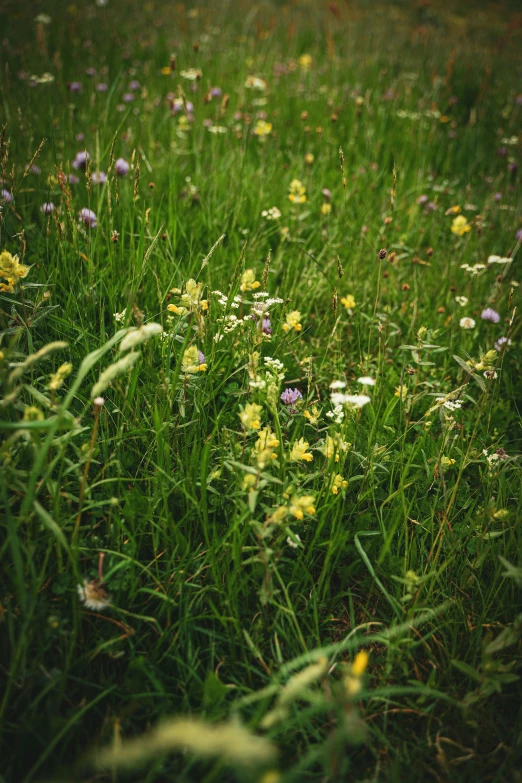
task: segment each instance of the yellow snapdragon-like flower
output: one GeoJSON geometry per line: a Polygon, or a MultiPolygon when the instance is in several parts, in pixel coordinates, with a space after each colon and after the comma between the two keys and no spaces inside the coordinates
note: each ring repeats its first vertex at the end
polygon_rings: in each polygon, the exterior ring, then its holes
{"type": "Polygon", "coordinates": [[[30,267],[20,263],[18,256],[14,256],[5,249],[0,255],[0,277],[8,280],[7,288],[3,290],[12,289],[19,279],[26,277],[30,269],[30,267]]]}
{"type": "Polygon", "coordinates": [[[311,425],[315,426],[318,422],[321,410],[314,404],[310,410],[305,410],[303,414],[305,418],[309,421],[311,425]]]}
{"type": "Polygon", "coordinates": [[[185,307],[179,307],[173,304],[169,304],[167,307],[167,310],[175,314],[180,316],[185,315],[188,311],[189,310],[185,307]]]}
{"type": "Polygon", "coordinates": [[[313,456],[308,450],[310,444],[301,437],[299,440],[294,443],[290,452],[289,457],[289,461],[294,462],[305,461],[310,462],[313,460],[313,456]]]}
{"type": "Polygon", "coordinates": [[[288,313],[286,317],[286,322],[282,325],[283,330],[287,333],[293,329],[298,332],[302,331],[302,326],[300,322],[301,315],[300,311],[295,310],[288,313]]]}
{"type": "Polygon", "coordinates": [[[196,346],[192,346],[184,351],[182,362],[182,371],[189,374],[193,374],[207,370],[207,364],[205,363],[203,355],[196,346]],[[201,360],[203,356],[203,361],[201,360]]]}
{"type": "Polygon", "coordinates": [[[334,495],[337,495],[340,489],[344,489],[348,486],[348,482],[343,477],[341,474],[337,474],[334,478],[332,485],[331,490],[334,495]]]}
{"type": "Polygon", "coordinates": [[[404,400],[408,394],[408,390],[407,386],[403,385],[398,385],[400,386],[397,386],[395,391],[394,396],[398,397],[402,400],[404,400]]]}
{"type": "Polygon", "coordinates": [[[332,205],[329,203],[323,203],[321,207],[321,211],[322,215],[327,215],[331,213],[332,209],[332,205]]]}
{"type": "Polygon", "coordinates": [[[254,128],[254,134],[260,137],[264,137],[270,134],[272,130],[272,124],[263,120],[257,120],[256,124],[254,128]]]}
{"type": "Polygon", "coordinates": [[[276,458],[274,451],[279,445],[279,441],[271,430],[270,426],[266,425],[259,433],[255,446],[256,459],[258,467],[262,470],[272,460],[276,458]]]}
{"type": "Polygon", "coordinates": [[[241,280],[240,290],[244,292],[256,289],[260,287],[260,282],[255,280],[255,273],[253,269],[246,269],[243,273],[241,280]]]}
{"type": "Polygon", "coordinates": [[[453,219],[451,229],[452,233],[462,236],[470,231],[471,227],[467,220],[463,215],[459,215],[453,219]]]}
{"type": "Polygon", "coordinates": [[[356,307],[356,303],[354,298],[352,294],[347,294],[346,296],[341,298],[340,301],[348,311],[350,311],[356,307]]]}
{"type": "Polygon", "coordinates": [[[308,495],[300,496],[294,495],[288,507],[288,512],[293,515],[296,519],[301,520],[304,518],[304,514],[314,515],[316,511],[314,504],[315,500],[314,496],[308,495]]]}
{"type": "Polygon", "coordinates": [[[348,451],[351,447],[351,443],[345,441],[337,434],[334,436],[326,435],[325,444],[319,449],[327,459],[331,459],[335,456],[335,462],[339,462],[340,453],[348,451]]]}
{"type": "Polygon", "coordinates": [[[239,414],[241,422],[246,429],[260,429],[261,425],[261,418],[262,406],[255,403],[247,403],[244,408],[239,414]]]}
{"type": "Polygon", "coordinates": [[[344,684],[349,696],[354,696],[358,694],[362,688],[362,678],[367,668],[369,660],[368,652],[361,650],[356,656],[351,666],[350,672],[344,677],[344,684]]]}
{"type": "Polygon", "coordinates": [[[293,203],[302,203],[306,202],[306,188],[300,180],[295,179],[290,183],[289,192],[289,200],[293,203]]]}
{"type": "Polygon", "coordinates": [[[27,422],[36,421],[41,421],[44,419],[44,415],[42,411],[38,407],[34,406],[27,406],[24,411],[23,420],[27,422]]]}

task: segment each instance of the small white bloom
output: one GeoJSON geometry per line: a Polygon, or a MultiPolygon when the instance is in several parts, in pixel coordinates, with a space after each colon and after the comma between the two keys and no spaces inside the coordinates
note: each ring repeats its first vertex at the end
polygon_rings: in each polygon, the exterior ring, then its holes
{"type": "Polygon", "coordinates": [[[335,381],[331,382],[329,388],[333,390],[338,389],[342,389],[346,387],[346,382],[338,380],[339,381],[335,381]]]}
{"type": "Polygon", "coordinates": [[[468,303],[468,298],[464,296],[457,296],[456,295],[455,300],[460,306],[466,306],[468,303]]]}
{"type": "Polygon", "coordinates": [[[367,376],[363,376],[363,377],[358,378],[358,383],[365,386],[375,386],[375,380],[372,378],[367,376]]]}
{"type": "Polygon", "coordinates": [[[469,317],[463,317],[460,321],[459,323],[461,328],[464,329],[469,330],[474,328],[476,324],[475,320],[469,317]]]}

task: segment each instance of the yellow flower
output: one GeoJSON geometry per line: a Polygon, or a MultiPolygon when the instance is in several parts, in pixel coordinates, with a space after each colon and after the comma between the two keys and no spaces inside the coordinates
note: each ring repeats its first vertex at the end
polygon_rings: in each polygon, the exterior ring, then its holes
{"type": "Polygon", "coordinates": [[[256,476],[250,473],[246,473],[243,480],[243,491],[250,491],[255,485],[257,480],[256,476]]]}
{"type": "MultiPolygon", "coordinates": [[[[349,311],[356,307],[356,303],[354,298],[352,294],[347,294],[346,296],[341,298],[340,301],[345,307],[349,311]]],[[[328,205],[323,205],[326,206],[330,206],[328,205]]]]}
{"type": "Polygon", "coordinates": [[[337,495],[340,489],[344,489],[348,486],[348,482],[345,480],[341,474],[337,474],[333,481],[331,490],[333,494],[337,495]]]}
{"type": "Polygon", "coordinates": [[[194,279],[189,279],[186,284],[185,288],[185,292],[181,297],[181,302],[186,306],[193,309],[199,306],[201,298],[203,283],[196,283],[194,279]]]}
{"type": "Polygon", "coordinates": [[[5,249],[0,255],[0,276],[8,280],[8,284],[10,287],[16,284],[20,278],[25,278],[30,270],[30,267],[22,264],[20,264],[18,256],[14,256],[5,249]]]}
{"type": "Polygon", "coordinates": [[[166,66],[161,68],[161,73],[164,75],[168,75],[172,73],[172,68],[171,70],[170,66],[166,66]]]}
{"type": "Polygon", "coordinates": [[[446,123],[450,121],[450,117],[446,115],[441,115],[439,119],[441,123],[446,123]]]}
{"type": "Polygon", "coordinates": [[[313,59],[310,54],[304,54],[299,57],[299,63],[300,67],[304,70],[309,70],[312,64],[313,60],[313,59]]]}
{"type": "Polygon", "coordinates": [[[258,120],[254,128],[254,134],[261,137],[264,137],[270,134],[272,130],[272,124],[263,120],[258,120]]]}
{"type": "Polygon", "coordinates": [[[187,308],[183,307],[179,307],[173,304],[170,304],[167,306],[167,310],[177,315],[181,316],[187,313],[188,312],[187,308]]]}
{"type": "Polygon", "coordinates": [[[307,165],[311,165],[312,164],[314,160],[314,156],[313,153],[309,153],[311,152],[307,153],[306,153],[304,157],[304,160],[307,165]]]}
{"type": "Polygon", "coordinates": [[[49,389],[54,390],[59,389],[62,385],[65,379],[72,371],[73,367],[71,363],[63,363],[58,369],[56,373],[52,374],[50,378],[49,389]]]}
{"type": "Polygon", "coordinates": [[[299,520],[303,519],[305,514],[314,515],[316,511],[314,504],[315,500],[314,496],[305,495],[301,497],[294,495],[288,508],[289,513],[299,520]]]}
{"type": "Polygon", "coordinates": [[[7,278],[7,284],[3,283],[0,283],[0,292],[10,293],[14,293],[15,288],[14,290],[15,280],[12,278],[7,278]]]}
{"type": "Polygon", "coordinates": [[[261,425],[261,418],[262,406],[255,403],[247,403],[244,408],[239,414],[240,419],[243,425],[247,429],[260,429],[261,425]]]}
{"type": "Polygon", "coordinates": [[[461,212],[461,208],[459,205],[455,205],[446,210],[445,215],[456,215],[460,213],[461,212]]]}
{"type": "Polygon", "coordinates": [[[471,226],[469,224],[467,220],[463,215],[459,215],[453,219],[451,229],[452,233],[462,236],[471,230],[471,226]]]}
{"type": "Polygon", "coordinates": [[[325,443],[320,449],[320,450],[328,460],[335,456],[335,462],[339,462],[340,452],[342,451],[347,452],[351,447],[351,443],[345,441],[337,434],[334,436],[327,435],[325,443]]]}
{"type": "Polygon", "coordinates": [[[332,209],[332,205],[329,203],[323,203],[321,207],[321,211],[322,215],[327,215],[331,213],[332,209]]]}
{"type": "Polygon", "coordinates": [[[363,675],[366,670],[369,661],[369,657],[367,651],[362,650],[358,652],[353,662],[351,670],[354,676],[359,677],[363,675]]]}
{"type": "Polygon", "coordinates": [[[246,269],[242,276],[240,288],[242,292],[253,290],[260,287],[260,282],[255,280],[255,273],[253,269],[246,269]]]}
{"type": "Polygon", "coordinates": [[[288,510],[286,506],[279,506],[273,513],[270,517],[269,521],[275,524],[279,524],[283,522],[288,513],[288,510]]]}
{"type": "Polygon", "coordinates": [[[398,397],[402,400],[404,400],[408,394],[408,390],[406,386],[404,385],[400,385],[396,387],[396,388],[394,396],[398,397]]]}
{"type": "Polygon", "coordinates": [[[441,464],[443,468],[450,467],[455,464],[456,460],[452,458],[448,458],[447,456],[442,456],[441,460],[441,464]]]}
{"type": "Polygon", "coordinates": [[[279,445],[279,441],[272,432],[270,426],[267,425],[260,431],[255,445],[256,459],[258,467],[262,469],[272,460],[276,458],[274,451],[279,445]]]}
{"type": "Polygon", "coordinates": [[[283,325],[283,330],[287,333],[293,329],[298,332],[302,330],[302,326],[300,322],[301,315],[299,311],[295,310],[288,313],[286,317],[286,321],[283,325]]]}
{"type": "Polygon", "coordinates": [[[24,411],[23,420],[27,422],[34,421],[40,421],[44,419],[44,414],[40,409],[35,406],[27,406],[24,411]]]}
{"type": "Polygon", "coordinates": [[[191,374],[206,370],[207,366],[205,362],[200,361],[202,355],[196,346],[192,346],[184,351],[182,362],[182,371],[191,374]]]}
{"type": "Polygon", "coordinates": [[[294,462],[302,461],[302,460],[310,462],[313,460],[313,455],[308,452],[309,444],[301,437],[298,441],[294,443],[290,452],[289,457],[289,461],[294,462]]]}
{"type": "Polygon", "coordinates": [[[289,200],[293,203],[304,203],[306,200],[306,189],[302,182],[298,179],[294,179],[290,184],[289,190],[290,190],[289,196],[289,200]]]}
{"type": "Polygon", "coordinates": [[[320,411],[315,404],[311,407],[311,411],[305,410],[303,414],[306,419],[310,422],[310,424],[314,426],[317,425],[320,414],[320,411]]]}

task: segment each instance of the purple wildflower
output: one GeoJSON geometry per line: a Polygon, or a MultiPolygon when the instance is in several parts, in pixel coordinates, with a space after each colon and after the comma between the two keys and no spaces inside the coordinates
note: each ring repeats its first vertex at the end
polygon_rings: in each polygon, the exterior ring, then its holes
{"type": "Polygon", "coordinates": [[[500,192],[496,192],[494,196],[494,201],[498,202],[502,199],[502,195],[504,195],[500,192]]]}
{"type": "Polygon", "coordinates": [[[186,110],[187,114],[189,114],[193,113],[194,109],[194,106],[192,102],[188,101],[186,103],[186,110]]]}
{"type": "Polygon", "coordinates": [[[280,396],[281,401],[286,405],[291,405],[295,404],[298,400],[302,399],[302,393],[296,388],[294,389],[286,389],[280,396]]]}
{"type": "Polygon", "coordinates": [[[85,170],[88,160],[90,160],[90,154],[86,151],[79,151],[76,155],[72,163],[73,167],[78,170],[85,170]]]}
{"type": "Polygon", "coordinates": [[[127,175],[130,169],[130,164],[123,158],[119,158],[115,161],[114,168],[115,171],[118,176],[123,177],[127,175]]]}
{"type": "Polygon", "coordinates": [[[436,203],[432,201],[429,201],[425,206],[424,212],[425,214],[429,214],[431,212],[436,211],[437,207],[436,203]]]}
{"type": "Polygon", "coordinates": [[[13,199],[11,192],[6,189],[2,189],[0,192],[0,201],[4,201],[6,203],[11,203],[13,199]]]}
{"type": "Polygon", "coordinates": [[[267,335],[271,335],[272,331],[271,322],[269,317],[264,317],[262,323],[262,332],[267,335]]]}
{"type": "Polygon", "coordinates": [[[482,320],[489,321],[493,323],[498,323],[500,320],[500,315],[493,309],[489,307],[482,311],[481,316],[482,320]]]}
{"type": "Polygon", "coordinates": [[[206,359],[202,351],[200,350],[198,350],[198,360],[200,365],[204,364],[206,363],[206,359]]]}
{"type": "Polygon", "coordinates": [[[68,84],[68,86],[69,90],[74,93],[80,93],[82,90],[82,83],[78,81],[73,81],[68,84]]]}
{"type": "Polygon", "coordinates": [[[134,91],[138,90],[140,87],[140,82],[136,80],[132,80],[129,84],[129,90],[134,91]]]}
{"type": "Polygon", "coordinates": [[[330,201],[331,197],[331,191],[327,188],[323,188],[321,192],[326,201],[330,201]]]}
{"type": "Polygon", "coordinates": [[[81,208],[79,215],[80,220],[84,223],[84,225],[92,228],[96,228],[97,224],[97,217],[95,213],[91,210],[87,208],[81,208]]]}
{"type": "Polygon", "coordinates": [[[417,204],[422,205],[426,204],[428,201],[428,197],[426,194],[422,194],[417,200],[417,204]]]}
{"type": "Polygon", "coordinates": [[[494,347],[496,351],[500,352],[505,349],[512,344],[512,342],[510,338],[503,336],[502,336],[494,343],[494,347]]]}
{"type": "Polygon", "coordinates": [[[40,167],[35,164],[32,164],[29,169],[29,172],[33,174],[37,175],[41,174],[41,170],[40,167]]]}
{"type": "Polygon", "coordinates": [[[105,172],[101,171],[97,172],[95,171],[92,175],[92,180],[93,184],[104,184],[107,180],[107,176],[105,172]]]}
{"type": "Polygon", "coordinates": [[[508,165],[508,171],[513,174],[517,172],[518,168],[518,163],[515,161],[511,161],[508,165]]]}
{"type": "Polygon", "coordinates": [[[210,90],[210,94],[212,98],[218,98],[222,96],[222,89],[219,87],[212,87],[210,90]]]}
{"type": "Polygon", "coordinates": [[[515,235],[515,238],[517,242],[522,242],[522,228],[518,230],[515,235]]]}
{"type": "Polygon", "coordinates": [[[68,183],[72,185],[75,185],[79,183],[80,182],[80,178],[77,175],[73,174],[69,174],[68,179],[68,183]]]}
{"type": "Polygon", "coordinates": [[[127,103],[127,102],[131,102],[135,100],[135,97],[133,93],[127,92],[122,96],[122,100],[127,103]]]}
{"type": "Polygon", "coordinates": [[[48,215],[52,213],[55,209],[55,207],[54,203],[50,202],[45,202],[41,205],[40,210],[43,214],[48,215]]]}
{"type": "Polygon", "coordinates": [[[97,84],[95,88],[97,92],[106,92],[108,88],[108,86],[106,83],[102,82],[101,82],[97,84]]]}
{"type": "Polygon", "coordinates": [[[96,72],[96,69],[94,67],[90,67],[85,70],[86,75],[87,75],[91,77],[95,76],[96,72]]]}

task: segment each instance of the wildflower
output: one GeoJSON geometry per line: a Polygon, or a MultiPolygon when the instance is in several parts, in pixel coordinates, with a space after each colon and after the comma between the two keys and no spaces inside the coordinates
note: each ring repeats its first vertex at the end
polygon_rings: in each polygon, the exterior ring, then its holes
{"type": "Polygon", "coordinates": [[[301,437],[298,441],[294,442],[291,450],[289,456],[289,461],[294,462],[305,461],[310,462],[313,460],[313,456],[308,450],[310,444],[301,437]]]}
{"type": "Polygon", "coordinates": [[[375,386],[375,380],[372,378],[367,376],[363,376],[363,377],[358,378],[357,382],[362,385],[367,386],[375,386]]]}
{"type": "Polygon", "coordinates": [[[87,163],[90,159],[90,154],[86,151],[81,151],[77,153],[72,163],[73,168],[77,170],[85,170],[87,163]]]}
{"type": "Polygon", "coordinates": [[[93,184],[97,185],[98,184],[104,184],[107,180],[107,176],[105,172],[101,171],[98,172],[96,171],[92,173],[92,180],[93,184]]]}
{"type": "Polygon", "coordinates": [[[351,447],[351,443],[345,441],[337,434],[333,435],[335,436],[327,435],[324,445],[319,449],[327,459],[335,458],[335,462],[339,462],[341,452],[347,452],[351,447]]]}
{"type": "Polygon", "coordinates": [[[264,317],[262,321],[262,333],[269,336],[272,335],[272,331],[271,322],[269,317],[264,317]]]}
{"type": "Polygon", "coordinates": [[[81,602],[89,609],[96,611],[102,611],[110,605],[110,596],[103,587],[99,584],[97,580],[90,580],[84,579],[83,585],[77,585],[78,594],[81,602]]]}
{"type": "Polygon", "coordinates": [[[42,411],[38,407],[34,406],[27,406],[24,411],[23,421],[27,422],[36,421],[41,421],[44,419],[44,415],[42,411]]]}
{"type": "Polygon", "coordinates": [[[363,650],[358,652],[350,668],[349,674],[344,677],[344,685],[349,696],[354,696],[358,694],[363,687],[362,678],[367,668],[369,660],[369,655],[363,650]]]}
{"type": "Polygon", "coordinates": [[[289,513],[293,515],[296,519],[301,520],[304,518],[304,514],[314,515],[316,511],[314,504],[315,500],[314,496],[308,495],[300,496],[294,495],[288,507],[289,513]]]}
{"type": "Polygon", "coordinates": [[[331,490],[334,495],[338,495],[339,489],[344,489],[348,486],[348,482],[345,480],[341,474],[337,474],[334,478],[332,483],[331,490]]]}
{"type": "Polygon", "coordinates": [[[352,294],[348,294],[341,298],[340,301],[349,313],[356,307],[356,303],[354,298],[352,294]]]}
{"type": "Polygon", "coordinates": [[[4,278],[11,282],[10,285],[14,285],[21,278],[25,278],[30,270],[30,267],[22,264],[20,264],[18,256],[14,256],[5,249],[0,255],[0,277],[4,278]]]}
{"type": "Polygon", "coordinates": [[[173,304],[169,304],[167,307],[167,310],[175,314],[180,316],[185,315],[188,311],[189,310],[185,307],[179,307],[173,304]]]}
{"type": "Polygon", "coordinates": [[[261,214],[265,219],[270,220],[275,220],[280,218],[281,214],[280,210],[275,206],[267,210],[263,210],[261,214]]]}
{"type": "Polygon", "coordinates": [[[2,201],[8,204],[12,202],[13,198],[12,194],[7,189],[3,189],[1,190],[0,191],[0,201],[2,201]]]}
{"type": "Polygon", "coordinates": [[[298,179],[294,179],[290,184],[289,188],[290,192],[289,195],[289,199],[292,203],[296,203],[298,204],[306,202],[306,189],[302,182],[298,179]]]}
{"type": "Polygon", "coordinates": [[[515,238],[517,242],[522,242],[522,228],[518,230],[515,235],[515,238]]]}
{"type": "Polygon", "coordinates": [[[310,68],[312,64],[313,60],[310,54],[305,53],[299,57],[299,61],[298,61],[300,66],[304,71],[308,71],[310,68]]]}
{"type": "Polygon", "coordinates": [[[280,396],[281,401],[286,405],[294,405],[297,401],[302,399],[302,394],[297,388],[293,389],[288,388],[280,396]]]}
{"type": "Polygon", "coordinates": [[[463,317],[459,322],[460,327],[467,330],[473,329],[475,327],[476,323],[473,318],[467,317],[463,317]]]}
{"type": "Polygon", "coordinates": [[[293,329],[298,332],[302,331],[302,326],[300,322],[301,315],[299,311],[295,310],[288,313],[286,317],[286,322],[282,325],[283,330],[287,333],[293,329]]]}
{"type": "Polygon", "coordinates": [[[84,225],[93,228],[97,228],[97,217],[95,213],[91,210],[87,208],[81,208],[79,215],[80,221],[84,223],[84,225]]]}
{"type": "Polygon", "coordinates": [[[385,259],[387,255],[387,251],[385,248],[381,248],[378,253],[378,257],[380,260],[384,260],[385,259]]]}
{"type": "Polygon", "coordinates": [[[323,215],[327,215],[331,213],[332,209],[332,204],[326,202],[322,204],[321,209],[321,214],[323,215]]]}
{"type": "Polygon", "coordinates": [[[198,350],[196,346],[192,346],[184,351],[181,368],[183,372],[190,374],[201,372],[207,369],[205,358],[201,351],[198,350]]]}
{"type": "Polygon", "coordinates": [[[304,416],[309,422],[312,426],[316,426],[318,422],[320,414],[320,410],[318,409],[316,405],[313,405],[311,410],[305,410],[303,414],[304,416]]]}
{"type": "Polygon", "coordinates": [[[481,315],[481,319],[489,321],[493,323],[498,323],[500,320],[500,315],[493,309],[489,307],[482,311],[481,315]]]}
{"type": "Polygon", "coordinates": [[[323,188],[321,192],[326,201],[330,201],[331,197],[331,191],[327,188],[323,188]]]}
{"type": "Polygon", "coordinates": [[[260,119],[259,121],[258,119],[254,128],[254,134],[260,137],[264,137],[268,135],[272,132],[272,124],[260,119]]]}
{"type": "Polygon", "coordinates": [[[261,426],[261,418],[262,406],[255,403],[247,403],[239,414],[241,422],[246,429],[251,429],[258,430],[261,426]]]}
{"type": "Polygon", "coordinates": [[[494,264],[505,264],[510,263],[511,259],[507,257],[501,257],[497,255],[490,255],[487,260],[487,265],[494,264]]]}
{"type": "Polygon", "coordinates": [[[267,88],[267,83],[265,79],[259,77],[253,76],[248,76],[245,82],[245,87],[249,89],[254,89],[263,91],[267,88]]]}
{"type": "Polygon", "coordinates": [[[241,280],[240,290],[244,292],[248,291],[253,290],[260,287],[260,282],[255,280],[255,273],[253,269],[246,269],[243,273],[241,280]]]}
{"type": "Polygon", "coordinates": [[[456,295],[455,300],[460,306],[466,306],[468,302],[468,298],[464,296],[457,296],[456,295]]]}
{"type": "Polygon", "coordinates": [[[446,210],[445,215],[457,215],[461,212],[461,208],[459,205],[455,205],[446,210]]]}
{"type": "Polygon", "coordinates": [[[467,220],[463,215],[459,215],[453,219],[451,229],[452,233],[462,236],[471,230],[471,226],[469,224],[467,220]]]}
{"type": "Polygon", "coordinates": [[[304,159],[304,160],[307,165],[311,165],[312,164],[314,160],[314,154],[309,152],[305,154],[304,159]]]}
{"type": "Polygon", "coordinates": [[[442,456],[440,461],[443,468],[447,468],[450,467],[455,464],[456,460],[452,458],[448,458],[447,456],[442,456]]]}
{"type": "Polygon", "coordinates": [[[281,524],[284,520],[288,514],[288,510],[286,506],[280,506],[270,515],[269,521],[274,524],[281,524]]]}
{"type": "Polygon", "coordinates": [[[72,371],[73,367],[72,363],[63,363],[58,369],[55,373],[50,375],[49,389],[54,391],[60,388],[63,384],[65,378],[69,376],[72,371]]]}
{"type": "Polygon", "coordinates": [[[404,385],[400,385],[396,387],[395,391],[394,396],[399,397],[403,401],[406,397],[408,393],[408,388],[404,385]]]}
{"type": "Polygon", "coordinates": [[[341,380],[331,381],[329,388],[333,390],[335,390],[342,389],[346,387],[346,382],[341,380]]]}
{"type": "Polygon", "coordinates": [[[114,166],[115,171],[118,176],[123,177],[127,175],[130,169],[130,165],[125,159],[120,157],[115,161],[114,166]]]}
{"type": "Polygon", "coordinates": [[[106,83],[102,82],[101,82],[97,84],[96,83],[95,90],[98,92],[105,92],[108,90],[108,86],[106,83]]]}
{"type": "Polygon", "coordinates": [[[258,466],[261,470],[272,460],[276,458],[274,451],[279,445],[279,441],[271,430],[270,426],[266,425],[259,433],[255,446],[256,458],[258,466]]]}
{"type": "Polygon", "coordinates": [[[500,352],[505,349],[512,344],[512,343],[511,339],[504,336],[499,338],[498,339],[494,345],[495,349],[499,352],[500,352]]]}
{"type": "Polygon", "coordinates": [[[242,487],[243,491],[251,491],[254,487],[257,481],[256,476],[250,473],[246,473],[244,477],[242,487]]]}
{"type": "Polygon", "coordinates": [[[79,93],[82,91],[83,87],[81,82],[77,81],[72,81],[67,85],[69,90],[74,93],[79,93]]]}
{"type": "Polygon", "coordinates": [[[50,202],[45,202],[41,205],[40,210],[41,212],[46,215],[53,214],[51,213],[55,210],[55,206],[54,203],[50,202]]]}
{"type": "Polygon", "coordinates": [[[363,675],[366,670],[369,661],[369,657],[365,650],[361,650],[356,656],[352,665],[352,674],[359,677],[363,675]]]}
{"type": "Polygon", "coordinates": [[[298,549],[300,542],[301,544],[301,540],[298,534],[293,533],[292,535],[293,537],[288,536],[286,540],[288,545],[293,548],[298,549]]]}
{"type": "Polygon", "coordinates": [[[331,396],[331,401],[334,406],[341,405],[346,405],[352,408],[360,409],[370,402],[371,402],[371,398],[366,395],[350,395],[341,393],[333,392],[331,396]]]}
{"type": "Polygon", "coordinates": [[[198,69],[191,68],[186,70],[180,71],[180,76],[190,81],[195,81],[201,79],[203,73],[198,69]]]}

